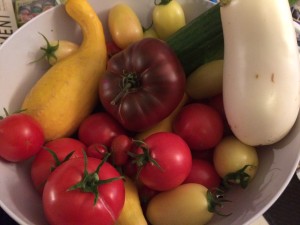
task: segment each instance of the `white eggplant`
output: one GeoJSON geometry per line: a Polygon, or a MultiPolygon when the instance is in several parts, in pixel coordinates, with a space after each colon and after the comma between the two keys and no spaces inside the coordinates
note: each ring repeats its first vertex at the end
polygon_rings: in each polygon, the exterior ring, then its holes
{"type": "Polygon", "coordinates": [[[297,119],[299,109],[300,79],[300,68],[298,51],[295,32],[290,11],[288,0],[226,0],[221,8],[221,17],[224,36],[225,51],[224,56],[223,89],[224,105],[227,118],[230,126],[235,136],[244,143],[254,146],[261,145],[268,145],[277,142],[287,135],[297,119]]]}

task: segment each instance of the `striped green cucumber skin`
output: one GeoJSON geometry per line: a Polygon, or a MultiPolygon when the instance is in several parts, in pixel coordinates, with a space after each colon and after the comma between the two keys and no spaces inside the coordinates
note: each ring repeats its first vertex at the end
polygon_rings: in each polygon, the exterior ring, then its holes
{"type": "Polygon", "coordinates": [[[168,44],[173,50],[181,62],[185,72],[187,76],[196,69],[200,66],[208,62],[219,59],[223,59],[224,53],[224,45],[223,32],[220,14],[220,5],[216,4],[206,11],[194,19],[185,26],[176,32],[166,40],[168,44]]]}

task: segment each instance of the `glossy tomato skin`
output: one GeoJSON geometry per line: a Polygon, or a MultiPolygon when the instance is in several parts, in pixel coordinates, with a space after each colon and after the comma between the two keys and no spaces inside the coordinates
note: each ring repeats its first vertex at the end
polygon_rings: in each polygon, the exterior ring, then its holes
{"type": "Polygon", "coordinates": [[[40,125],[33,118],[28,115],[21,113],[17,113],[6,117],[0,121],[0,157],[1,157],[11,162],[19,162],[27,159],[35,155],[41,148],[45,140],[43,131],[40,125]]]}
{"type": "Polygon", "coordinates": [[[205,104],[201,103],[191,103],[182,108],[181,112],[177,116],[174,121],[173,126],[173,131],[184,139],[193,151],[198,151],[211,149],[215,147],[221,140],[223,136],[224,128],[223,120],[218,112],[213,108],[205,104]]]}
{"type": "MultiPolygon", "coordinates": [[[[43,194],[43,206],[46,217],[48,221],[51,225],[64,225],[68,224],[77,225],[87,224],[108,225],[114,225],[124,205],[125,197],[125,190],[123,180],[120,179],[104,184],[98,186],[99,196],[95,205],[94,202],[95,194],[88,192],[84,192],[78,189],[74,190],[67,190],[73,185],[81,181],[84,169],[84,158],[76,158],[66,162],[56,169],[50,176],[45,186],[43,194]]],[[[100,179],[103,180],[121,176],[116,169],[108,163],[104,163],[98,174],[100,179]]],[[[94,172],[101,161],[98,159],[88,157],[87,166],[88,173],[94,172]]]]}
{"type": "Polygon", "coordinates": [[[83,142],[86,146],[89,146],[93,144],[102,144],[106,146],[106,147],[110,147],[113,138],[117,136],[117,135],[126,134],[126,132],[124,128],[109,114],[105,112],[99,112],[92,114],[89,116],[80,124],[78,132],[78,136],[79,140],[83,142]]]}
{"type": "Polygon", "coordinates": [[[193,159],[192,162],[192,168],[190,173],[184,182],[185,183],[196,183],[200,184],[204,186],[208,189],[212,189],[217,188],[220,186],[221,182],[221,177],[220,177],[215,169],[213,164],[207,161],[199,159],[193,159]]]}
{"type": "MultiPolygon", "coordinates": [[[[154,163],[150,162],[143,166],[139,175],[139,180],[146,186],[151,189],[158,191],[164,191],[169,190],[178,186],[186,179],[191,170],[192,162],[192,158],[190,150],[188,146],[182,138],[175,134],[170,132],[161,132],[150,135],[145,141],[150,151],[150,156],[159,164],[160,168],[155,165],[154,163]]],[[[140,155],[142,151],[140,148],[137,150],[140,155]]]]}
{"type": "Polygon", "coordinates": [[[105,156],[105,155],[109,153],[109,151],[107,147],[102,144],[96,143],[95,144],[91,144],[93,145],[88,146],[86,152],[87,156],[97,158],[102,160],[105,156]]]}
{"type": "Polygon", "coordinates": [[[32,163],[31,168],[31,177],[34,186],[40,194],[42,194],[45,183],[51,173],[57,166],[54,158],[45,148],[51,149],[56,155],[59,161],[62,162],[67,156],[69,153],[74,152],[70,158],[74,158],[83,157],[83,153],[86,149],[86,146],[81,142],[75,139],[71,138],[59,138],[52,141],[47,142],[35,157],[32,163]]]}
{"type": "Polygon", "coordinates": [[[133,146],[133,139],[126,135],[119,135],[114,138],[113,138],[111,146],[111,160],[113,165],[117,166],[121,166],[125,165],[128,160],[129,157],[128,152],[131,151],[131,150],[133,146]]]}
{"type": "Polygon", "coordinates": [[[185,83],[185,75],[182,67],[174,52],[163,41],[153,38],[146,38],[136,42],[124,50],[114,56],[108,61],[107,70],[100,81],[99,90],[100,99],[105,109],[112,115],[128,130],[137,132],[145,130],[168,116],[176,107],[182,98],[184,93],[185,83]],[[125,91],[125,86],[129,88],[125,91]]]}

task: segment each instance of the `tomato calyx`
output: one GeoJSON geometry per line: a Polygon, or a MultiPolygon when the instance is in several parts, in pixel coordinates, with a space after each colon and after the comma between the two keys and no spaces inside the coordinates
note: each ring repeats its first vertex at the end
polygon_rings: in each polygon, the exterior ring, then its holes
{"type": "Polygon", "coordinates": [[[129,156],[130,156],[135,159],[132,162],[137,165],[138,169],[137,174],[137,179],[139,176],[141,171],[146,164],[151,163],[153,164],[162,171],[164,171],[163,170],[157,161],[151,156],[150,151],[148,145],[144,142],[140,140],[133,140],[133,144],[134,143],[144,152],[142,153],[138,153],[128,152],[129,156]]]}
{"type": "Polygon", "coordinates": [[[9,114],[7,110],[5,109],[7,108],[3,108],[5,115],[6,116],[0,116],[0,120],[4,119],[4,118],[9,116],[9,114]]]}
{"type": "Polygon", "coordinates": [[[134,72],[129,72],[123,71],[123,73],[121,85],[121,90],[115,97],[111,102],[112,105],[118,105],[123,96],[125,96],[128,92],[133,91],[139,87],[140,87],[140,83],[137,74],[134,72]]]}
{"type": "Polygon", "coordinates": [[[98,186],[101,185],[112,182],[116,180],[123,179],[125,179],[124,176],[114,177],[109,179],[103,180],[100,179],[98,174],[99,174],[100,169],[102,166],[107,160],[110,155],[109,153],[105,155],[105,156],[98,166],[94,172],[90,173],[88,173],[87,168],[87,163],[88,159],[86,154],[84,152],[84,166],[83,177],[81,181],[68,188],[68,191],[76,190],[79,189],[84,192],[90,192],[94,194],[94,205],[96,204],[99,196],[98,186]]]}
{"type": "Polygon", "coordinates": [[[52,172],[59,166],[63,163],[69,160],[75,151],[71,151],[63,160],[59,160],[58,156],[57,155],[54,151],[49,148],[45,147],[42,147],[46,150],[51,154],[55,162],[55,165],[50,168],[51,173],[52,172]]]}
{"type": "Polygon", "coordinates": [[[52,57],[56,62],[57,60],[57,58],[55,52],[58,50],[59,46],[59,40],[56,45],[51,45],[48,39],[41,33],[39,33],[44,39],[46,42],[46,47],[41,47],[40,50],[42,50],[44,53],[40,58],[32,62],[37,62],[43,59],[44,58],[46,58],[47,62],[48,60],[49,62],[52,57]]]}
{"type": "Polygon", "coordinates": [[[220,0],[220,6],[226,6],[230,4],[231,2],[231,0],[220,0]]]}
{"type": "Polygon", "coordinates": [[[208,211],[212,213],[214,213],[221,216],[228,216],[232,214],[233,213],[225,214],[221,213],[218,209],[217,211],[217,207],[221,208],[223,207],[223,203],[227,202],[231,202],[230,200],[224,199],[224,191],[220,189],[216,189],[214,190],[207,190],[206,196],[208,203],[208,211]]]}
{"type": "Polygon", "coordinates": [[[0,114],[0,120],[1,120],[13,114],[21,113],[22,112],[27,111],[25,109],[17,110],[17,111],[12,113],[12,114],[9,113],[6,108],[3,108],[4,114],[4,116],[1,116],[0,114]]]}
{"type": "Polygon", "coordinates": [[[156,5],[165,5],[169,4],[172,0],[161,0],[158,4],[157,0],[155,0],[154,3],[156,5]]]}
{"type": "Polygon", "coordinates": [[[234,183],[238,184],[244,189],[247,187],[251,179],[251,176],[244,171],[249,167],[256,167],[252,165],[245,165],[244,167],[239,170],[238,170],[235,172],[230,173],[226,175],[223,179],[223,184],[227,189],[230,185],[230,183],[234,183]]]}

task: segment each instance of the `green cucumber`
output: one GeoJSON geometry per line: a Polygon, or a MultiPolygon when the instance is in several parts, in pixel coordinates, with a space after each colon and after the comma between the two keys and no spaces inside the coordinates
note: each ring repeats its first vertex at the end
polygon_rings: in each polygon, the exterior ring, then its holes
{"type": "MultiPolygon", "coordinates": [[[[213,6],[209,9],[197,17],[185,26],[180,29],[171,36],[166,41],[169,45],[174,51],[181,62],[183,66],[185,72],[187,76],[196,69],[200,66],[213,60],[223,59],[224,53],[224,45],[223,32],[221,20],[220,9],[220,3],[213,6]]],[[[289,4],[292,5],[298,0],[289,0],[289,4]]]]}
{"type": "Polygon", "coordinates": [[[223,59],[224,53],[224,46],[223,31],[221,22],[220,11],[220,4],[216,4],[206,11],[194,19],[176,32],[166,40],[168,44],[173,50],[181,62],[185,71],[186,75],[188,75],[200,66],[208,62],[219,59],[223,59]]]}

